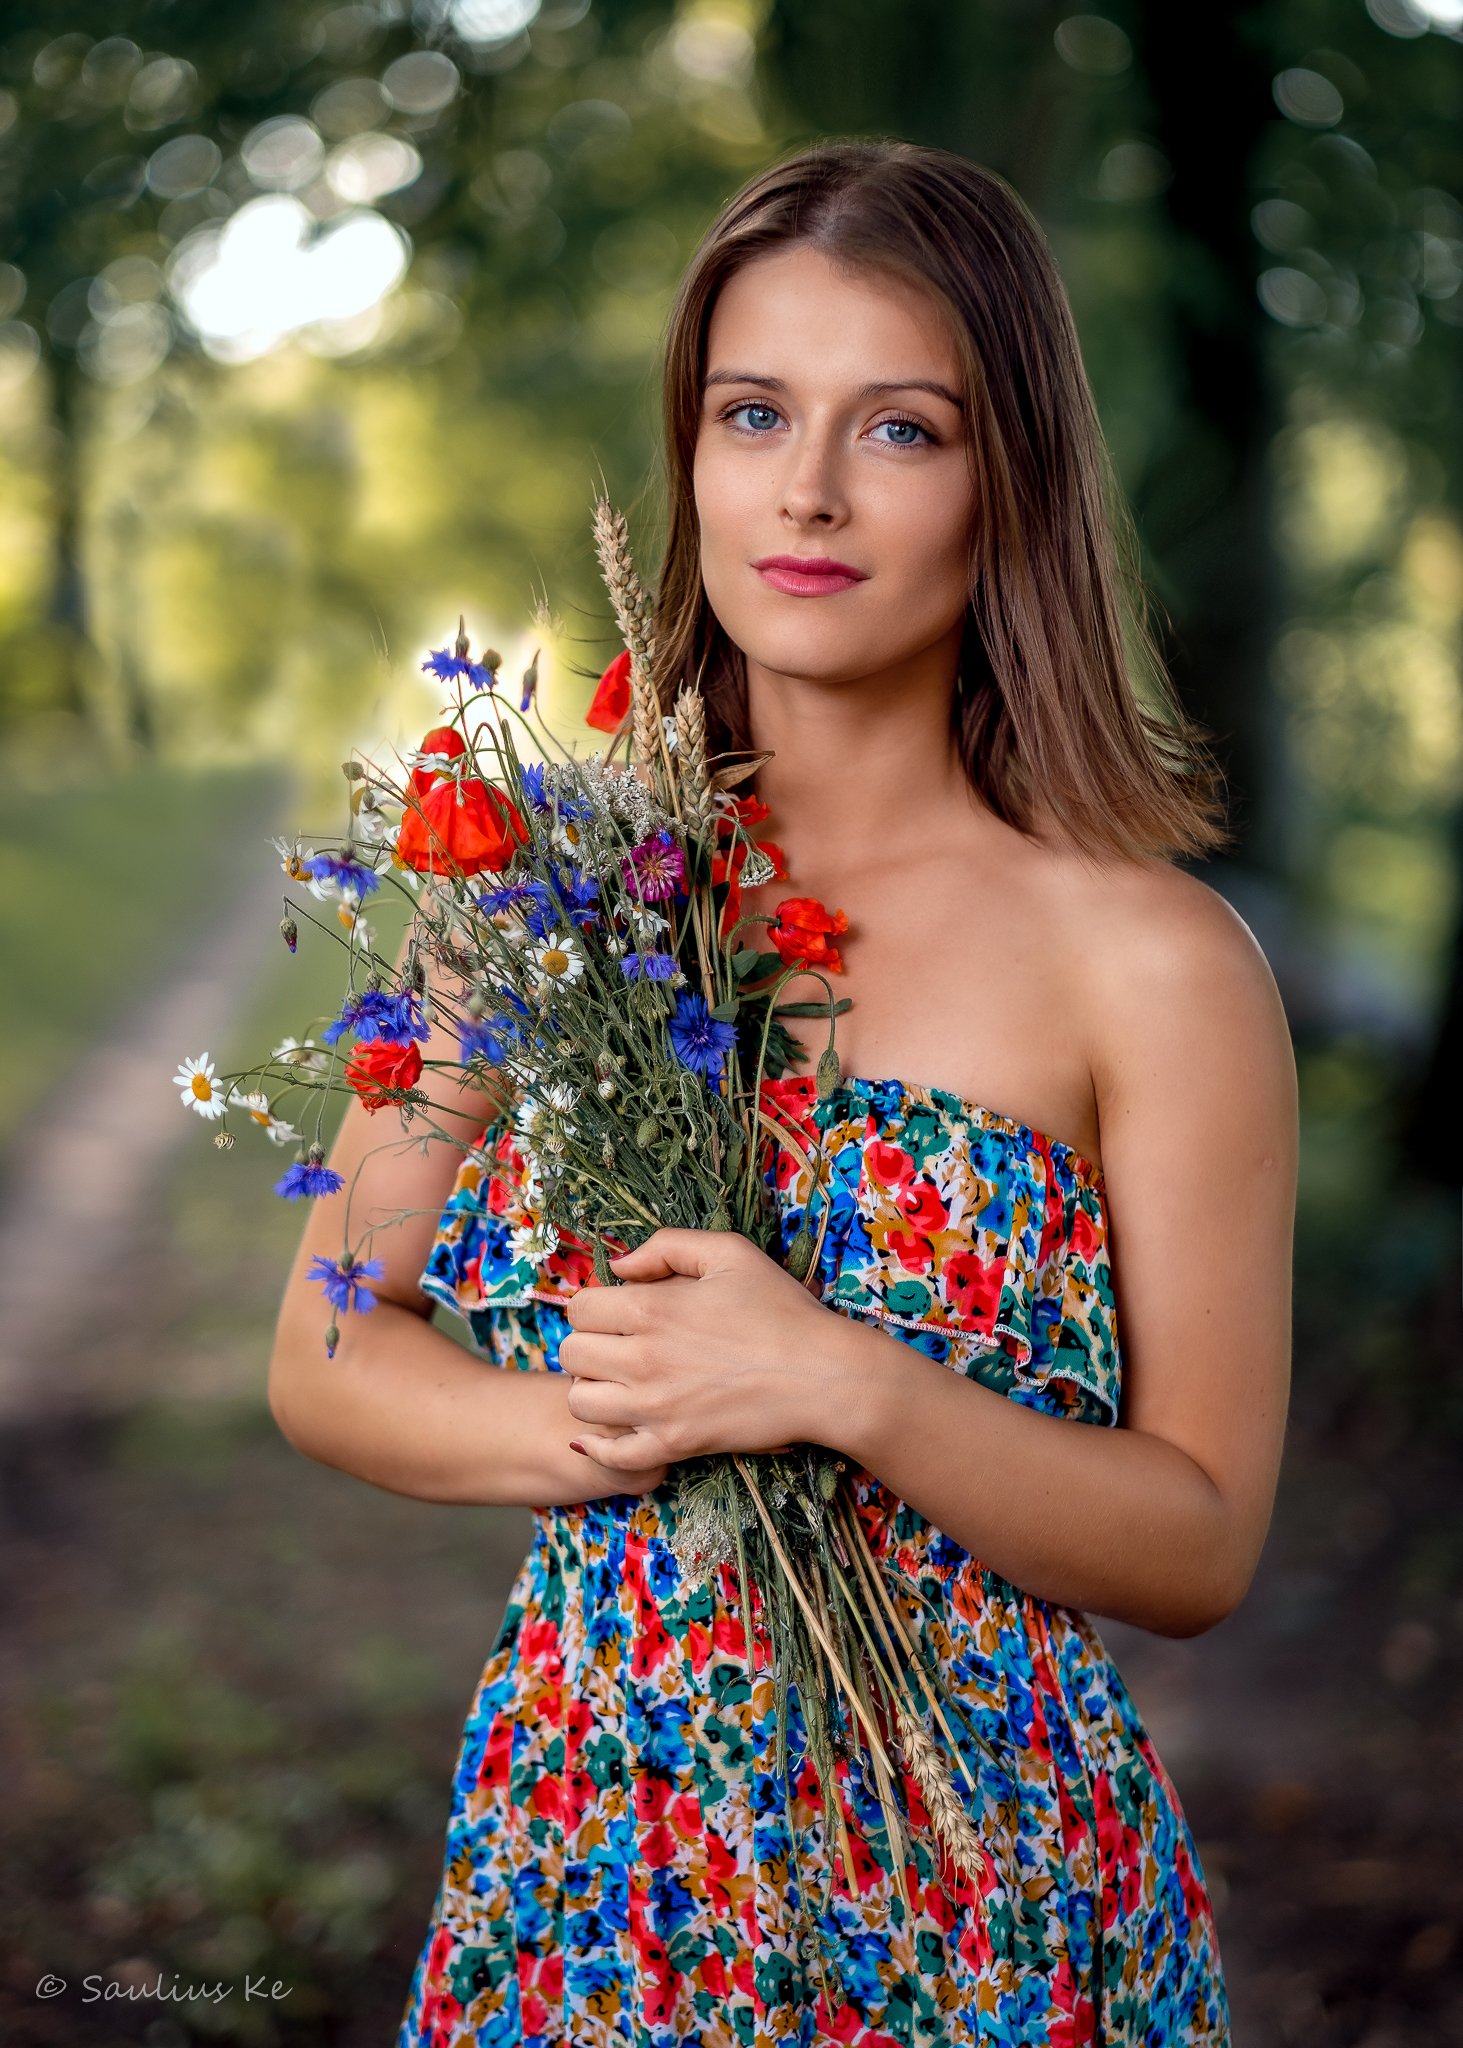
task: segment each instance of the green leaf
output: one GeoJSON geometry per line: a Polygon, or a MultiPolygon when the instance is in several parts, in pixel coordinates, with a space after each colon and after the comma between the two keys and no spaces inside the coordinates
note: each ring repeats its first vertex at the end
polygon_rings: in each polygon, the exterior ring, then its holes
{"type": "Polygon", "coordinates": [[[740,998],[733,996],[708,1011],[710,1018],[721,1022],[730,1023],[735,1021],[740,1008],[740,998]]]}
{"type": "MultiPolygon", "coordinates": [[[[830,1005],[825,1002],[794,1002],[774,1005],[772,1015],[777,1016],[787,1015],[802,1016],[826,1016],[830,1014],[830,1005]]],[[[837,999],[831,1007],[834,1015],[840,1014],[851,1006],[852,998],[837,999]]]]}

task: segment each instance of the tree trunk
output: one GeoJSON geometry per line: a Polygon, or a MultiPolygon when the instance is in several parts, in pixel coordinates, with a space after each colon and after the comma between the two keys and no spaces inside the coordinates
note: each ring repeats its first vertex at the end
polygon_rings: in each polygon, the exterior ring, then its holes
{"type": "Polygon", "coordinates": [[[1202,71],[1189,13],[1165,0],[1142,0],[1136,15],[1137,48],[1151,94],[1153,135],[1174,170],[1165,201],[1176,240],[1166,314],[1173,326],[1184,385],[1177,396],[1183,423],[1138,511],[1149,547],[1162,565],[1172,616],[1171,669],[1187,710],[1209,727],[1226,774],[1237,858],[1278,878],[1287,872],[1284,731],[1269,682],[1269,654],[1281,598],[1273,545],[1269,456],[1281,413],[1267,362],[1268,323],[1256,295],[1256,249],[1250,224],[1250,169],[1273,111],[1266,53],[1246,16],[1213,16],[1202,44],[1202,71]]]}

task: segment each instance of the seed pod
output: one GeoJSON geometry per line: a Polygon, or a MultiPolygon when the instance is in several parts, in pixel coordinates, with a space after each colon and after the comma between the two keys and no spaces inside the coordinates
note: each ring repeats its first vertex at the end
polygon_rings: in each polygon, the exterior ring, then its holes
{"type": "Polygon", "coordinates": [[[660,1127],[654,1115],[647,1115],[637,1126],[635,1137],[637,1148],[644,1150],[649,1149],[660,1135],[660,1127]]]}
{"type": "Polygon", "coordinates": [[[805,1279],[811,1265],[814,1247],[814,1234],[805,1222],[793,1237],[785,1257],[786,1270],[799,1280],[805,1279]]]}

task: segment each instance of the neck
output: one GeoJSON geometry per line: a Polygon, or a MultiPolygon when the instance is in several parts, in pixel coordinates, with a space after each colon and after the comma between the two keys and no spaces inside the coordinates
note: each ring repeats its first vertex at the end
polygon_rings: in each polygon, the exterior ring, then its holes
{"type": "Polygon", "coordinates": [[[887,852],[906,828],[922,836],[932,808],[958,797],[969,787],[949,726],[961,635],[957,633],[893,667],[858,676],[826,680],[779,673],[748,657],[746,663],[750,743],[757,750],[773,749],[773,758],[757,769],[754,790],[773,812],[769,836],[846,852],[851,861],[887,852]]]}

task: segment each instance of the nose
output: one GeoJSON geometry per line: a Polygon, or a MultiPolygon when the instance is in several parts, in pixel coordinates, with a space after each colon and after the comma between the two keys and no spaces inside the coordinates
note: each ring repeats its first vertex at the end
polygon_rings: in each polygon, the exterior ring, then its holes
{"type": "Polygon", "coordinates": [[[834,432],[807,424],[790,436],[786,461],[782,471],[780,516],[795,527],[842,525],[848,516],[846,488],[834,432]]]}

